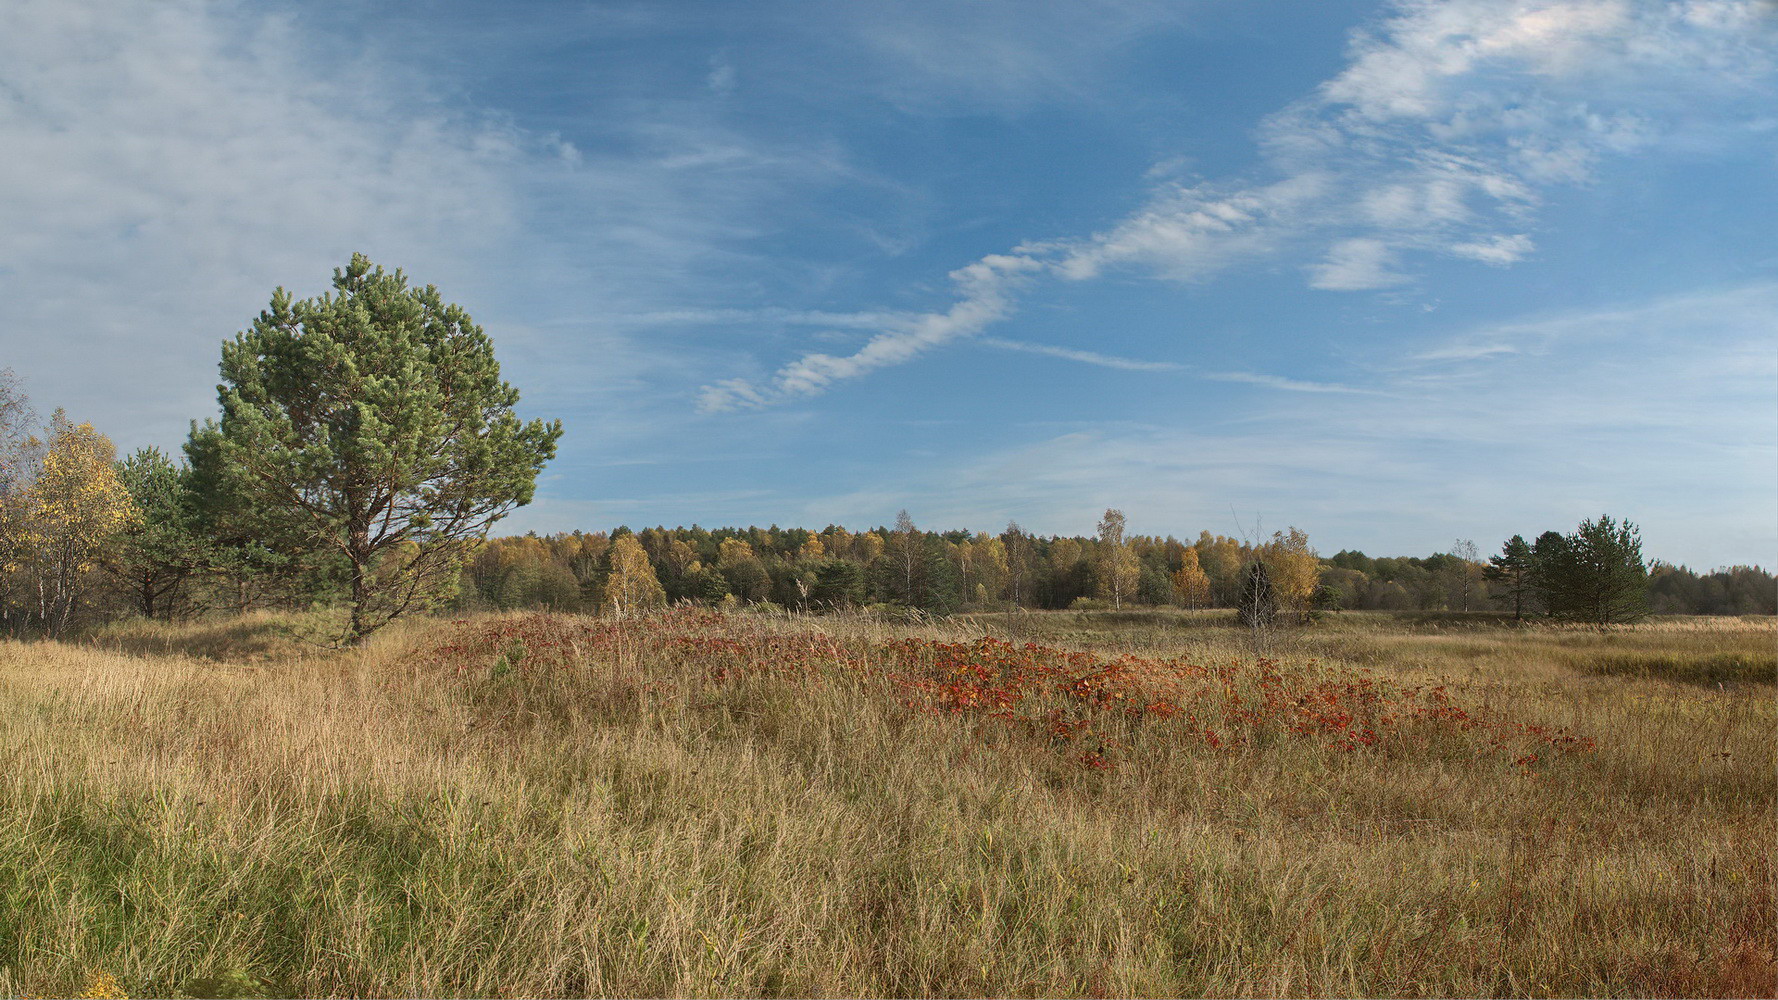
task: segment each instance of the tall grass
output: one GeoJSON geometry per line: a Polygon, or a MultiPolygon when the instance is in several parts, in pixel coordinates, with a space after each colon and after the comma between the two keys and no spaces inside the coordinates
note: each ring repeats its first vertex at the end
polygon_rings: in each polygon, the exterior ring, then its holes
{"type": "Polygon", "coordinates": [[[971,643],[983,629],[1020,641],[1009,622],[904,628],[864,619],[653,618],[623,623],[528,616],[413,624],[348,653],[234,660],[209,632],[159,634],[159,645],[0,644],[0,993],[70,994],[101,969],[137,995],[1728,995],[1773,995],[1775,918],[1772,891],[1774,708],[1768,686],[1700,684],[1591,672],[1580,662],[1602,641],[1620,651],[1713,655],[1774,634],[1766,623],[1587,635],[1488,627],[1451,634],[1383,623],[1288,636],[1273,668],[1255,666],[1239,633],[1141,622],[1065,626],[1092,657],[971,643]],[[1378,742],[1343,750],[1290,699],[1319,692],[1379,727],[1378,742]],[[1538,730],[1588,736],[1592,750],[1531,750],[1538,730]],[[1067,694],[1062,681],[1121,662],[1096,692],[1067,694]],[[1466,717],[1411,712],[1437,686],[1466,717]],[[1005,715],[985,700],[1036,676],[1005,715]],[[1185,707],[1177,716],[1146,711],[1163,693],[1185,707]],[[1381,701],[1338,693],[1370,678],[1381,701]],[[1235,704],[1259,721],[1226,721],[1235,704]]]}

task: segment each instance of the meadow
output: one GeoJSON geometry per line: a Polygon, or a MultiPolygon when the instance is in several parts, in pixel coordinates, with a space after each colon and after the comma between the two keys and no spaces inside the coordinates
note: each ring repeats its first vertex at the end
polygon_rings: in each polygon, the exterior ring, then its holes
{"type": "Polygon", "coordinates": [[[1607,631],[1519,625],[1495,615],[1333,614],[1313,624],[1253,634],[1222,612],[1025,613],[897,623],[866,616],[796,617],[681,609],[622,620],[535,614],[408,622],[351,651],[325,651],[286,637],[273,616],[180,626],[124,624],[77,643],[0,642],[0,994],[181,996],[978,995],[1772,996],[1778,988],[1773,880],[1776,627],[1771,619],[1666,619],[1607,631]]]}

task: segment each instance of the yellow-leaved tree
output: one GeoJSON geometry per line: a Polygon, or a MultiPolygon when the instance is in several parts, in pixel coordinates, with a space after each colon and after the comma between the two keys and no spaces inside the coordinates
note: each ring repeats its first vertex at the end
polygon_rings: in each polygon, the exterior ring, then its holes
{"type": "Polygon", "coordinates": [[[610,543],[610,571],[604,583],[600,604],[601,612],[622,617],[665,604],[665,593],[642,545],[633,535],[624,535],[610,543]]]}
{"type": "Polygon", "coordinates": [[[79,607],[88,575],[96,569],[102,549],[118,533],[140,521],[140,513],[116,471],[114,444],[87,423],[73,424],[60,409],[53,416],[46,439],[29,438],[24,450],[31,458],[31,467],[0,505],[0,535],[6,550],[0,557],[0,568],[10,579],[12,593],[28,595],[21,624],[49,636],[59,636],[69,625],[79,607]]]}
{"type": "Polygon", "coordinates": [[[1287,532],[1275,532],[1270,540],[1260,547],[1259,558],[1266,563],[1280,605],[1302,615],[1311,609],[1320,574],[1320,562],[1317,552],[1309,545],[1306,533],[1295,527],[1290,527],[1287,532]]]}
{"type": "Polygon", "coordinates": [[[1202,569],[1196,548],[1184,547],[1180,557],[1180,568],[1172,574],[1171,582],[1178,600],[1187,607],[1194,610],[1209,603],[1210,593],[1210,579],[1202,569]]]}
{"type": "Polygon", "coordinates": [[[1121,608],[1123,602],[1133,596],[1140,576],[1140,560],[1125,539],[1126,517],[1120,509],[1107,509],[1097,527],[1100,546],[1099,556],[1100,562],[1098,583],[1101,596],[1112,601],[1114,607],[1121,608]]]}

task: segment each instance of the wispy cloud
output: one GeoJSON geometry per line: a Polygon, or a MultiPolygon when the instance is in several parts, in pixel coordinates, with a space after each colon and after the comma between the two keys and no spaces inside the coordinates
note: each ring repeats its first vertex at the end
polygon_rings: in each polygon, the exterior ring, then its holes
{"type": "Polygon", "coordinates": [[[1030,273],[1042,267],[1038,261],[1024,255],[991,255],[950,274],[959,291],[959,299],[946,312],[917,315],[901,327],[879,333],[852,355],[838,356],[812,352],[779,370],[768,382],[759,385],[744,379],[730,379],[705,387],[699,395],[699,408],[705,412],[719,412],[763,405],[822,392],[836,381],[853,378],[886,366],[902,363],[932,348],[974,334],[1010,314],[1014,305],[1014,291],[1030,273]]]}
{"type": "Polygon", "coordinates": [[[1778,31],[1768,5],[1751,0],[1555,0],[1397,0],[1390,15],[1352,40],[1347,65],[1310,94],[1261,123],[1262,163],[1253,176],[1225,181],[1162,181],[1139,211],[1094,235],[1026,243],[956,272],[986,276],[958,281],[960,296],[953,308],[917,317],[912,330],[885,330],[855,357],[806,354],[763,382],[733,379],[705,387],[701,399],[705,410],[729,410],[802,397],[981,330],[1013,313],[1016,289],[1040,274],[1079,282],[1129,268],[1171,280],[1199,281],[1254,260],[1305,255],[1309,286],[1334,292],[1382,289],[1414,281],[1414,259],[1429,254],[1506,267],[1534,253],[1537,210],[1550,186],[1588,181],[1604,158],[1654,150],[1668,137],[1698,129],[1699,111],[1719,126],[1765,114],[1755,96],[1773,97],[1778,31]]]}
{"type": "Polygon", "coordinates": [[[1184,366],[1174,362],[1139,360],[1056,346],[1030,343],[994,337],[982,337],[978,342],[990,347],[1051,357],[1125,371],[1174,372],[1186,370],[1184,366]]]}
{"type": "Polygon", "coordinates": [[[1367,395],[1383,395],[1379,390],[1355,387],[1336,383],[1302,380],[1260,373],[1244,372],[1211,372],[1200,376],[1209,380],[1248,384],[1291,392],[1367,395]]]}
{"type": "Polygon", "coordinates": [[[1769,334],[1778,320],[1778,283],[1768,280],[1667,296],[1653,300],[1606,307],[1566,311],[1504,323],[1496,323],[1452,335],[1436,346],[1414,352],[1392,369],[1400,371],[1444,370],[1472,362],[1504,362],[1520,356],[1544,356],[1561,347],[1619,341],[1631,333],[1645,338],[1658,331],[1685,332],[1690,338],[1734,338],[1763,329],[1769,334]]]}

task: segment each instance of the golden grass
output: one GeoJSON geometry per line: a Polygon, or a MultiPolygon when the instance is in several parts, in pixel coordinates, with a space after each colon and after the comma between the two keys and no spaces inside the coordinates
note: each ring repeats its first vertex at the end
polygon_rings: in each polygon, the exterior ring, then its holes
{"type": "Polygon", "coordinates": [[[1407,732],[1355,753],[1281,731],[1230,750],[1184,741],[1171,722],[1122,726],[1111,770],[1082,766],[1075,751],[971,714],[917,712],[876,667],[896,639],[1043,634],[1078,646],[1232,664],[1250,656],[1249,637],[1207,616],[1098,621],[1029,615],[911,629],[865,620],[730,617],[714,629],[747,650],[794,651],[795,670],[715,670],[706,647],[670,645],[646,622],[614,630],[572,617],[409,623],[357,651],[267,658],[248,626],[249,658],[231,657],[215,626],[153,634],[154,643],[0,645],[0,994],[69,994],[104,969],[134,995],[1561,995],[1773,995],[1774,707],[1770,685],[1690,683],[1590,671],[1601,653],[1666,658],[1771,653],[1772,623],[1731,620],[1600,633],[1354,619],[1269,638],[1287,683],[1369,668],[1389,686],[1442,684],[1477,714],[1589,735],[1597,749],[1520,764],[1466,732],[1407,732]]]}

